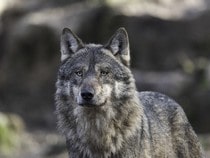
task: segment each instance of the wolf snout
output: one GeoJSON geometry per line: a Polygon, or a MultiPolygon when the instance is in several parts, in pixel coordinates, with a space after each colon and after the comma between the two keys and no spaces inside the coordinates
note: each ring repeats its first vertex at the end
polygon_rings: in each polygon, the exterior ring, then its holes
{"type": "Polygon", "coordinates": [[[92,87],[86,86],[88,87],[83,87],[80,92],[78,102],[79,105],[84,106],[90,106],[94,105],[95,102],[94,97],[95,99],[94,95],[95,97],[95,91],[93,87],[92,87]]]}
{"type": "Polygon", "coordinates": [[[84,90],[81,92],[81,96],[84,101],[88,101],[88,102],[92,100],[94,96],[94,94],[93,90],[84,90]]]}

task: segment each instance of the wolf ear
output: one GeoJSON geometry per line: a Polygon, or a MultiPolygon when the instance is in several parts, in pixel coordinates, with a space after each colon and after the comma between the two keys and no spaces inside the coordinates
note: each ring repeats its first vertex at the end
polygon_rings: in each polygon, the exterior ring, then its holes
{"type": "Polygon", "coordinates": [[[74,34],[70,29],[66,28],[64,28],[62,32],[60,45],[61,53],[61,61],[63,61],[69,57],[73,54],[77,52],[78,50],[84,46],[84,45],[81,39],[74,34]]]}
{"type": "Polygon", "coordinates": [[[129,44],[128,35],[125,29],[126,28],[119,28],[110,39],[107,45],[105,45],[105,48],[109,49],[117,59],[119,59],[124,65],[129,66],[130,66],[130,53],[129,44]]]}

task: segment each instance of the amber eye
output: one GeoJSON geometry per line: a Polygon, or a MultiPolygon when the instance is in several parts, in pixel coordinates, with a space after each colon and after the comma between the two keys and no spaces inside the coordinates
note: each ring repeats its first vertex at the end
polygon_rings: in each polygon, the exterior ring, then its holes
{"type": "Polygon", "coordinates": [[[109,71],[105,70],[102,70],[101,73],[102,76],[105,76],[109,74],[109,71]]]}
{"type": "Polygon", "coordinates": [[[83,73],[82,71],[76,71],[75,74],[80,77],[84,74],[83,73]]]}

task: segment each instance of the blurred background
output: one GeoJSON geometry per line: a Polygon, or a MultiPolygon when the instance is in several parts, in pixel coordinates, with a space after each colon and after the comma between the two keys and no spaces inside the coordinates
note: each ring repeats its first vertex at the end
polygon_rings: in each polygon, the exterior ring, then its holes
{"type": "Polygon", "coordinates": [[[169,95],[182,105],[194,129],[198,134],[206,152],[210,158],[210,60],[210,0],[58,0],[1,0],[0,3],[0,158],[68,158],[64,140],[58,133],[56,127],[56,121],[54,111],[54,98],[56,75],[60,61],[59,42],[61,32],[64,27],[69,27],[84,41],[88,43],[106,43],[109,38],[115,31],[118,27],[125,27],[128,31],[130,42],[132,61],[132,70],[136,79],[136,83],[139,91],[157,91],[169,95]]]}

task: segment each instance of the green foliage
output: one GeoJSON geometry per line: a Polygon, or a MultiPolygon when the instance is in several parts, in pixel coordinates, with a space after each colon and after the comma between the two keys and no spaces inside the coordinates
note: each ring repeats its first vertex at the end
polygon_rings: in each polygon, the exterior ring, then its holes
{"type": "MultiPolygon", "coordinates": [[[[14,124],[11,118],[11,117],[8,116],[2,113],[0,113],[0,152],[2,152],[4,154],[10,154],[13,149],[18,145],[18,131],[13,124],[14,124]]],[[[12,118],[14,118],[13,116],[12,118]]]]}

